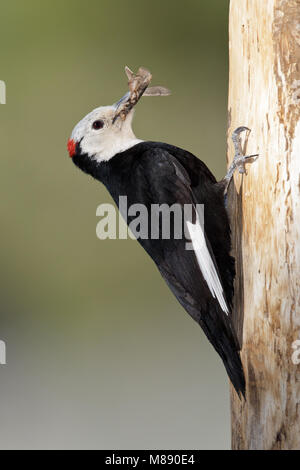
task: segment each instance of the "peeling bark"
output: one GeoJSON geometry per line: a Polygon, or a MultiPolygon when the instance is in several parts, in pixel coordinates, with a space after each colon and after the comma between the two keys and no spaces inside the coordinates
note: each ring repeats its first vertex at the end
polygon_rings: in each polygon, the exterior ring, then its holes
{"type": "Polygon", "coordinates": [[[247,153],[259,153],[260,157],[248,170],[248,176],[236,175],[230,191],[233,249],[237,262],[237,271],[234,320],[243,344],[242,357],[247,383],[247,401],[240,402],[235,393],[231,390],[232,428],[232,449],[300,449],[300,365],[293,355],[300,338],[300,90],[300,0],[231,0],[229,33],[230,37],[229,123],[228,136],[230,159],[232,155],[230,136],[235,128],[242,125],[252,129],[247,146],[247,153]]]}

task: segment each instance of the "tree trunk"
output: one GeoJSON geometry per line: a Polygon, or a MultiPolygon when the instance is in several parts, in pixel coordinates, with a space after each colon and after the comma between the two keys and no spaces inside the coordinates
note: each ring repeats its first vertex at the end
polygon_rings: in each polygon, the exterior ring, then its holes
{"type": "Polygon", "coordinates": [[[233,236],[233,249],[237,264],[237,270],[234,318],[240,337],[243,341],[242,356],[247,385],[246,394],[247,400],[240,401],[235,392],[231,389],[232,429],[232,449],[300,449],[300,367],[299,363],[300,315],[300,74],[300,0],[230,0],[230,44],[229,117],[228,141],[230,161],[233,155],[231,133],[238,126],[246,126],[252,129],[247,145],[247,154],[260,153],[259,159],[247,168],[248,176],[236,174],[229,193],[233,236]]]}

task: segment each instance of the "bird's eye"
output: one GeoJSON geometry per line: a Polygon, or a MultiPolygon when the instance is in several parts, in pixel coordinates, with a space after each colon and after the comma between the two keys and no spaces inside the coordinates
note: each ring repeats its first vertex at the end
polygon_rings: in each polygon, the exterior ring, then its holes
{"type": "Polygon", "coordinates": [[[93,122],[92,127],[94,130],[98,130],[103,128],[104,124],[105,123],[101,120],[97,120],[93,122]]]}

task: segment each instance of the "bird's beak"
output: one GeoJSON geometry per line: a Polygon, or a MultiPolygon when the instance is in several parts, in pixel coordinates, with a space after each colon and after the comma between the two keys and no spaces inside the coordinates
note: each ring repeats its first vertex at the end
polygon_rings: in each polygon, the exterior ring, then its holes
{"type": "Polygon", "coordinates": [[[130,93],[131,92],[127,92],[122,98],[113,105],[114,106],[116,111],[117,111],[119,107],[129,99],[130,93]]]}

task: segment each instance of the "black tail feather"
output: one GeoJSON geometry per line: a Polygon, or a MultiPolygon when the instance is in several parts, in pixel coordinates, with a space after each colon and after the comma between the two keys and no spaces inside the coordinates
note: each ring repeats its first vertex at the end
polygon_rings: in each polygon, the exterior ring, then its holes
{"type": "Polygon", "coordinates": [[[211,306],[210,311],[210,315],[202,316],[199,322],[207,337],[221,358],[223,362],[229,377],[239,397],[243,396],[245,399],[245,379],[244,372],[240,356],[240,347],[231,318],[218,309],[211,306]]]}
{"type": "Polygon", "coordinates": [[[225,367],[232,384],[241,399],[241,394],[246,400],[245,379],[242,363],[240,357],[240,352],[236,351],[231,354],[229,358],[222,358],[225,367]]]}

